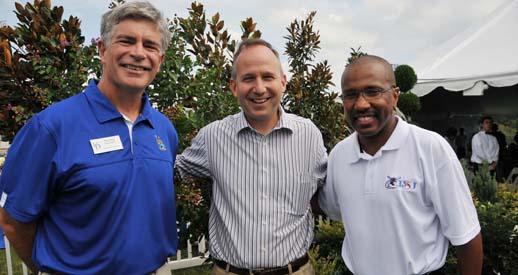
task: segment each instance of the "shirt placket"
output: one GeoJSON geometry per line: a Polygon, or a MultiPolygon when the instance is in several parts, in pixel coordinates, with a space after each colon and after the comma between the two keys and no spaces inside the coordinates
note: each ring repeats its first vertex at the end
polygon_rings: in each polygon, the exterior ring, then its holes
{"type": "Polygon", "coordinates": [[[367,160],[367,162],[365,176],[364,194],[371,194],[375,193],[374,190],[375,181],[376,177],[376,167],[377,159],[373,158],[374,159],[367,160]]]}
{"type": "Polygon", "coordinates": [[[261,136],[260,142],[261,152],[261,157],[260,162],[261,166],[260,197],[261,205],[260,209],[261,227],[263,242],[261,242],[261,254],[264,258],[267,252],[266,241],[264,241],[266,237],[263,232],[267,232],[268,221],[267,220],[268,217],[265,211],[268,207],[268,189],[269,179],[268,154],[268,136],[261,136]]]}

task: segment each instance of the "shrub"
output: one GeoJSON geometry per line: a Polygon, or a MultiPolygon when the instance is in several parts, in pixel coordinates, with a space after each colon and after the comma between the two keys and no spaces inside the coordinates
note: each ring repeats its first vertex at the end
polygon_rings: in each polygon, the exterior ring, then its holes
{"type": "Polygon", "coordinates": [[[345,236],[343,224],[339,222],[325,220],[316,221],[316,227],[314,240],[314,244],[310,251],[310,256],[313,255],[316,259],[312,263],[315,268],[315,274],[321,274],[325,275],[328,274],[333,275],[344,274],[347,269],[341,255],[341,249],[344,237],[345,236]]]}
{"type": "MultiPolygon", "coordinates": [[[[474,201],[480,223],[483,242],[484,258],[482,274],[518,274],[518,191],[515,185],[504,184],[497,184],[495,179],[489,175],[489,165],[485,163],[479,167],[479,171],[475,174],[468,169],[467,161],[463,161],[464,170],[474,197],[474,201]]],[[[445,268],[448,274],[455,274],[457,260],[454,249],[450,249],[445,268]]]]}
{"type": "Polygon", "coordinates": [[[406,93],[411,90],[416,83],[417,81],[417,76],[414,71],[412,67],[408,65],[401,65],[397,66],[394,72],[395,73],[396,81],[397,86],[399,87],[402,93],[406,93]]]}
{"type": "Polygon", "coordinates": [[[484,256],[483,274],[518,274],[518,240],[517,236],[518,230],[518,191],[505,184],[500,184],[496,196],[497,202],[483,201],[476,201],[477,210],[482,229],[484,256]]]}
{"type": "Polygon", "coordinates": [[[489,201],[490,202],[495,202],[496,198],[497,190],[497,182],[495,177],[490,174],[489,169],[489,164],[486,162],[479,166],[477,173],[472,172],[467,165],[467,161],[463,159],[463,164],[465,175],[471,190],[474,194],[477,199],[483,202],[489,201]]]}
{"type": "Polygon", "coordinates": [[[316,245],[310,249],[308,253],[310,258],[311,263],[315,271],[315,274],[324,275],[329,275],[336,274],[335,271],[338,261],[339,258],[329,256],[325,257],[321,256],[320,253],[320,245],[316,245]]]}
{"type": "Polygon", "coordinates": [[[401,112],[403,112],[406,116],[410,116],[414,114],[420,110],[421,108],[420,100],[418,96],[412,93],[400,93],[397,105],[401,112]]]}

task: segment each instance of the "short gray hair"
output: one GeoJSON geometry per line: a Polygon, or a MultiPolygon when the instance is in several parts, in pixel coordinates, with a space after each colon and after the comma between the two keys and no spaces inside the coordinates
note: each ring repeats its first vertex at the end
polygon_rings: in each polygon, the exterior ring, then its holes
{"type": "Polygon", "coordinates": [[[113,31],[115,26],[121,22],[128,19],[141,19],[150,21],[154,23],[161,35],[161,52],[164,53],[168,47],[171,37],[167,22],[160,11],[155,8],[150,2],[128,2],[121,5],[117,6],[105,13],[102,17],[100,33],[102,42],[107,46],[109,46],[113,37],[113,31]]]}
{"type": "Polygon", "coordinates": [[[232,79],[235,80],[237,76],[236,65],[236,61],[238,57],[244,49],[250,46],[252,46],[261,45],[266,47],[272,51],[276,57],[279,62],[280,72],[282,76],[283,72],[282,66],[280,60],[279,54],[273,47],[270,43],[262,39],[258,38],[253,38],[255,39],[244,39],[239,43],[238,47],[235,52],[233,58],[231,76],[232,79]]]}

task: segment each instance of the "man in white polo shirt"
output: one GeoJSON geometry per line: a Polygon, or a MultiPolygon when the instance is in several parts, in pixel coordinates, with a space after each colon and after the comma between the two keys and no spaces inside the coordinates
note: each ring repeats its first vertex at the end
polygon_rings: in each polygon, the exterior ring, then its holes
{"type": "Polygon", "coordinates": [[[482,242],[478,218],[462,168],[453,150],[443,138],[437,134],[409,124],[392,113],[398,102],[399,92],[391,65],[380,57],[367,55],[357,59],[347,66],[342,76],[342,98],[348,122],[356,131],[337,145],[330,154],[326,184],[319,194],[320,205],[330,218],[343,221],[346,233],[341,253],[349,270],[356,274],[366,275],[373,274],[395,275],[416,274],[432,274],[444,265],[450,241],[456,247],[461,274],[480,274],[482,265],[482,242]]]}
{"type": "Polygon", "coordinates": [[[474,171],[477,172],[480,165],[485,161],[489,163],[489,167],[491,174],[495,174],[498,160],[499,156],[499,151],[500,147],[496,137],[492,134],[492,130],[493,120],[491,116],[483,116],[480,121],[480,131],[472,137],[472,151],[471,162],[472,162],[474,171]]]}

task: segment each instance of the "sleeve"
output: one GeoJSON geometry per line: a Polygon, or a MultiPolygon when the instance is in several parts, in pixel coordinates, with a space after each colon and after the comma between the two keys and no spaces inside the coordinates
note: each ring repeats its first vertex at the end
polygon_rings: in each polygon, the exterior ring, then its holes
{"type": "Polygon", "coordinates": [[[480,231],[480,226],[469,188],[461,165],[457,158],[452,150],[447,150],[447,143],[438,142],[432,145],[433,162],[434,174],[430,185],[431,189],[430,197],[433,203],[433,206],[439,218],[443,234],[447,237],[454,246],[465,244],[475,237],[480,231]]]}
{"type": "Polygon", "coordinates": [[[183,178],[188,175],[191,176],[205,178],[210,178],[211,176],[206,143],[205,142],[205,136],[207,132],[206,126],[200,130],[200,131],[192,141],[191,146],[185,149],[181,154],[177,156],[176,161],[175,167],[183,178]]]}
{"type": "Polygon", "coordinates": [[[9,150],[0,181],[0,190],[2,190],[2,207],[16,220],[22,222],[30,222],[35,220],[48,208],[55,185],[57,147],[54,136],[48,130],[41,122],[37,114],[18,132],[9,150]]]}
{"type": "Polygon", "coordinates": [[[333,171],[333,167],[328,165],[327,170],[327,176],[325,185],[319,189],[318,200],[320,208],[324,211],[329,218],[338,221],[342,220],[341,217],[341,213],[337,198],[337,193],[335,189],[335,185],[333,171]]]}
{"type": "Polygon", "coordinates": [[[175,161],[176,156],[178,152],[179,145],[179,141],[178,134],[175,127],[174,126],[171,122],[172,121],[167,120],[166,123],[170,123],[168,125],[168,131],[169,148],[171,148],[172,159],[175,161]]]}
{"type": "Polygon", "coordinates": [[[475,134],[472,139],[472,156],[471,160],[474,162],[480,162],[481,159],[483,159],[482,150],[482,145],[480,140],[478,134],[475,134]]]}
{"type": "Polygon", "coordinates": [[[317,181],[317,186],[320,187],[324,186],[326,180],[327,168],[327,160],[328,158],[327,153],[327,149],[325,148],[321,132],[317,130],[317,138],[318,142],[317,146],[316,161],[315,174],[317,181]]]}

